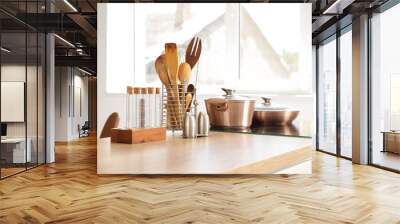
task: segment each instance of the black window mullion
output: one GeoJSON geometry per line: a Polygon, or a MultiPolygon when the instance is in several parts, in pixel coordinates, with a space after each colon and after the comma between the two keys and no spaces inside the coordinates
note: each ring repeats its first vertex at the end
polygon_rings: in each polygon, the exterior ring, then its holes
{"type": "MultiPolygon", "coordinates": [[[[36,32],[36,166],[40,165],[39,164],[39,34],[40,33],[36,32]]],[[[37,0],[36,3],[36,13],[39,13],[39,0],[37,0]]]]}
{"type": "MultiPolygon", "coordinates": [[[[25,169],[26,171],[28,167],[27,164],[28,157],[27,152],[28,147],[27,134],[28,131],[27,126],[28,122],[27,115],[27,84],[28,78],[27,80],[28,66],[28,27],[26,23],[25,28],[25,85],[24,92],[25,90],[24,97],[24,110],[25,130],[25,169]]],[[[25,21],[27,21],[27,0],[25,2],[25,21]]]]}
{"type": "Polygon", "coordinates": [[[368,138],[367,136],[368,144],[367,146],[368,150],[368,164],[373,164],[373,160],[372,129],[372,77],[372,27],[371,23],[372,17],[372,13],[370,10],[368,13],[367,28],[368,26],[367,35],[367,43],[368,47],[367,60],[368,67],[367,72],[367,81],[368,85],[367,94],[368,99],[367,100],[368,106],[367,104],[368,109],[367,116],[368,122],[367,127],[368,131],[368,138]]]}
{"type": "Polygon", "coordinates": [[[340,42],[341,44],[340,39],[341,33],[339,29],[336,33],[336,152],[337,156],[341,157],[341,71],[340,42]]]}
{"type": "Polygon", "coordinates": [[[319,45],[316,45],[315,51],[316,53],[316,59],[315,57],[316,65],[316,73],[315,77],[316,89],[316,149],[319,149],[319,45]]]}

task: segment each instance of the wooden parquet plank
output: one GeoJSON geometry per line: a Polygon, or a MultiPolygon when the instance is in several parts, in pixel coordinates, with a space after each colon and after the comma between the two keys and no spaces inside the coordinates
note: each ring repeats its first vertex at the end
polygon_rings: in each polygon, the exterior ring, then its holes
{"type": "Polygon", "coordinates": [[[375,223],[400,223],[400,175],[366,166],[354,165],[350,162],[317,152],[313,156],[313,175],[303,175],[205,176],[132,176],[124,175],[102,176],[96,174],[96,138],[87,138],[67,144],[58,144],[56,154],[57,162],[31,170],[25,173],[0,181],[0,223],[164,223],[375,223]]]}

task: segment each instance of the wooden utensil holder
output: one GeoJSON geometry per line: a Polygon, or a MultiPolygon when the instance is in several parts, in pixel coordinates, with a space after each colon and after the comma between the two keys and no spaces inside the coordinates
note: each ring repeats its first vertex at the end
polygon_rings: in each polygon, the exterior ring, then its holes
{"type": "Polygon", "coordinates": [[[180,84],[174,85],[163,86],[162,94],[163,108],[166,108],[166,125],[167,129],[173,131],[178,130],[182,130],[183,121],[185,113],[185,99],[186,89],[184,84],[180,84]]]}

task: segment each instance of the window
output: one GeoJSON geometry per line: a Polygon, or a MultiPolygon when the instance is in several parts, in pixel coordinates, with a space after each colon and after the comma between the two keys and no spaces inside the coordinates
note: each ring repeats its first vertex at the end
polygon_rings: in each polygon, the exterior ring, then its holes
{"type": "Polygon", "coordinates": [[[371,155],[373,164],[382,166],[397,170],[400,170],[400,157],[396,150],[399,148],[397,135],[391,135],[393,138],[395,153],[388,147],[384,146],[384,136],[383,132],[400,131],[400,107],[399,103],[400,89],[400,64],[398,60],[398,55],[400,51],[400,42],[399,44],[400,34],[398,31],[398,23],[400,20],[400,5],[397,5],[379,14],[375,14],[371,19],[372,45],[372,52],[371,97],[372,95],[371,103],[372,107],[371,115],[372,153],[371,155]]]}
{"type": "MultiPolygon", "coordinates": [[[[9,25],[0,27],[0,45],[1,49],[0,68],[1,72],[0,79],[1,100],[0,111],[0,121],[2,128],[2,143],[0,146],[0,179],[10,176],[45,163],[46,154],[45,147],[45,64],[46,53],[45,50],[46,41],[45,34],[23,25],[19,26],[14,26],[11,30],[9,25]]],[[[20,2],[18,5],[20,9],[19,15],[23,16],[26,13],[35,13],[39,12],[39,5],[43,4],[42,0],[33,2],[20,2]]],[[[14,21],[12,17],[0,12],[0,17],[10,22],[14,21]]],[[[4,5],[2,1],[0,5],[4,5]]]]}
{"type": "Polygon", "coordinates": [[[336,135],[337,131],[336,126],[336,79],[336,38],[327,43],[319,46],[318,51],[318,60],[319,68],[318,75],[319,73],[318,82],[318,97],[319,95],[318,110],[319,119],[318,128],[318,143],[319,149],[332,153],[336,153],[336,135]]]}
{"type": "MultiPolygon", "coordinates": [[[[107,4],[107,33],[106,54],[107,65],[106,70],[107,74],[106,79],[106,91],[109,93],[126,93],[126,85],[133,85],[134,79],[134,44],[133,40],[134,36],[134,9],[133,4],[107,4]]],[[[104,47],[103,45],[98,47],[104,47]]]]}
{"type": "Polygon", "coordinates": [[[193,70],[191,82],[198,82],[199,88],[199,94],[218,93],[223,86],[232,88],[246,92],[305,94],[312,94],[311,49],[311,9],[310,4],[274,4],[250,3],[246,4],[232,3],[207,4],[203,3],[173,3],[163,4],[148,3],[144,4],[107,4],[107,93],[125,93],[126,85],[133,84],[140,86],[161,85],[154,68],[154,61],[163,51],[165,42],[176,42],[183,58],[186,47],[193,36],[199,36],[202,40],[202,54],[198,66],[193,70]]]}
{"type": "Polygon", "coordinates": [[[135,85],[161,85],[154,67],[154,61],[163,52],[165,43],[169,42],[173,42],[177,43],[179,49],[181,61],[183,61],[186,48],[193,36],[199,36],[202,40],[202,54],[199,63],[192,72],[191,82],[195,83],[197,78],[198,82],[201,87],[197,88],[203,92],[218,92],[219,90],[214,91],[217,86],[226,85],[229,81],[234,80],[238,77],[237,66],[231,66],[237,64],[238,50],[238,4],[192,4],[188,3],[182,4],[151,4],[135,4],[136,13],[135,20],[135,85]]]}
{"type": "Polygon", "coordinates": [[[340,36],[340,123],[341,121],[340,130],[341,137],[340,139],[341,145],[340,149],[341,151],[341,155],[350,158],[352,157],[352,34],[351,29],[340,36]]]}
{"type": "Polygon", "coordinates": [[[286,93],[303,94],[305,93],[310,94],[312,90],[311,51],[311,35],[308,35],[311,31],[310,17],[311,13],[308,8],[301,4],[249,4],[241,4],[240,17],[241,22],[240,31],[240,85],[239,89],[256,92],[265,92],[277,94],[286,93]]]}

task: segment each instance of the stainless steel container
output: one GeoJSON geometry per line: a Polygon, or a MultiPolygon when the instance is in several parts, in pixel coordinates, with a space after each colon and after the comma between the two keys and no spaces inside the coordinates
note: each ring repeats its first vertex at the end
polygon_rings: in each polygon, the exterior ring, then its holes
{"type": "Polygon", "coordinates": [[[236,96],[234,95],[232,90],[226,89],[222,89],[227,93],[221,98],[210,98],[205,100],[207,112],[209,117],[211,127],[222,127],[242,129],[250,127],[252,124],[253,117],[255,105],[256,100],[244,97],[236,96]]]}
{"type": "Polygon", "coordinates": [[[200,137],[204,137],[208,136],[209,132],[210,125],[209,123],[209,119],[207,115],[200,111],[197,117],[197,136],[200,137]]]}
{"type": "Polygon", "coordinates": [[[197,137],[196,122],[194,116],[189,112],[188,111],[185,115],[183,127],[183,137],[186,138],[193,138],[197,137]]]}
{"type": "Polygon", "coordinates": [[[253,122],[253,126],[271,126],[290,125],[297,117],[300,111],[284,107],[272,106],[270,98],[267,98],[263,97],[264,102],[261,104],[256,106],[254,113],[253,122]]]}

